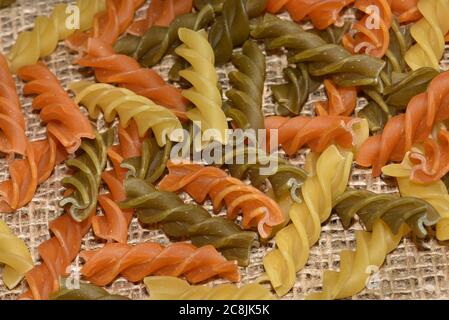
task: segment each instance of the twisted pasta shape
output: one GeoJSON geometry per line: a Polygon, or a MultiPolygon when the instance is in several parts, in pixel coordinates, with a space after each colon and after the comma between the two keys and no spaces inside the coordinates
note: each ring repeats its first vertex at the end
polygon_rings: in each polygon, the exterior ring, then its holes
{"type": "MultiPolygon", "coordinates": [[[[228,76],[233,88],[227,91],[226,94],[230,101],[230,107],[226,111],[226,115],[234,119],[238,123],[242,124],[246,122],[248,127],[256,130],[264,128],[264,116],[262,108],[263,102],[264,85],[266,73],[266,68],[265,57],[262,51],[254,41],[248,40],[243,44],[242,53],[237,53],[233,55],[232,60],[233,64],[239,70],[230,72],[228,76]]],[[[244,126],[240,125],[241,129],[244,126]]]]}
{"type": "Polygon", "coordinates": [[[175,193],[160,191],[156,190],[153,186],[141,179],[129,178],[125,183],[127,199],[120,204],[121,208],[133,208],[137,209],[138,218],[142,223],[149,224],[160,224],[163,230],[168,236],[178,238],[190,238],[193,244],[197,246],[201,246],[211,244],[225,256],[228,260],[237,260],[240,265],[244,266],[248,265],[251,246],[256,238],[256,234],[252,232],[242,231],[240,227],[232,221],[219,217],[211,217],[207,210],[200,206],[191,204],[185,204],[175,193]]]}
{"type": "Polygon", "coordinates": [[[413,22],[421,18],[422,16],[418,9],[417,5],[419,0],[391,0],[391,9],[393,14],[397,16],[399,23],[404,23],[413,22]]]}
{"type": "Polygon", "coordinates": [[[277,248],[269,252],[264,258],[263,262],[266,273],[260,280],[269,280],[278,295],[283,296],[294,286],[296,279],[296,272],[303,268],[309,257],[310,247],[318,241],[321,230],[321,224],[329,218],[332,210],[332,201],[344,192],[349,178],[353,157],[352,152],[341,152],[332,144],[318,158],[314,153],[309,154],[306,162],[308,170],[311,174],[303,183],[301,190],[303,200],[301,203],[295,202],[290,206],[289,215],[292,222],[277,233],[275,238],[277,248]]]}
{"type": "MultiPolygon", "coordinates": [[[[35,21],[34,28],[30,31],[25,31],[20,33],[8,56],[10,63],[10,67],[13,72],[17,72],[21,67],[36,64],[39,59],[50,55],[57,47],[59,41],[67,38],[75,32],[76,28],[69,28],[68,22],[72,20],[70,8],[68,4],[57,4],[49,17],[42,16],[38,16],[35,21]]],[[[105,0],[76,0],[76,6],[79,10],[79,30],[84,31],[91,28],[94,20],[94,16],[105,8],[105,0]]]]}
{"type": "Polygon", "coordinates": [[[224,284],[213,287],[201,286],[193,286],[184,280],[172,277],[162,276],[153,276],[144,278],[144,282],[150,295],[150,300],[270,300],[277,299],[266,288],[258,284],[248,284],[240,287],[230,284],[224,284]]]}
{"type": "Polygon", "coordinates": [[[420,0],[417,6],[423,17],[412,26],[411,31],[412,36],[416,40],[416,44],[409,49],[405,56],[405,60],[411,69],[415,70],[421,67],[432,67],[439,71],[439,62],[443,55],[445,43],[445,36],[449,29],[449,22],[446,18],[449,13],[449,2],[442,0],[420,0]]]}
{"type": "Polygon", "coordinates": [[[102,11],[95,15],[93,22],[93,29],[85,33],[81,30],[73,34],[67,38],[66,43],[71,49],[78,51],[84,51],[88,42],[91,37],[99,39],[102,42],[112,46],[117,40],[120,35],[123,34],[133,21],[135,13],[138,9],[145,1],[143,0],[106,0],[107,5],[105,10],[102,11]]]}
{"type": "Polygon", "coordinates": [[[20,101],[16,91],[15,82],[8,68],[8,64],[3,55],[0,54],[0,152],[6,154],[11,159],[13,158],[14,154],[25,155],[28,142],[25,132],[25,121],[21,110],[20,101]]]}
{"type": "Polygon", "coordinates": [[[183,0],[179,1],[173,0],[153,0],[150,4],[147,10],[145,18],[134,21],[128,29],[128,33],[138,36],[143,35],[147,30],[153,26],[168,26],[177,16],[188,13],[192,10],[192,4],[193,0],[183,0]]]}
{"type": "Polygon", "coordinates": [[[4,265],[2,273],[2,280],[8,289],[13,289],[21,281],[24,276],[33,266],[33,261],[30,253],[24,241],[14,235],[5,222],[0,219],[0,264],[4,265]]]}
{"type": "Polygon", "coordinates": [[[13,4],[16,0],[0,0],[0,8],[4,8],[9,6],[13,4]]]}
{"type": "Polygon", "coordinates": [[[28,144],[26,152],[26,157],[23,159],[15,159],[9,165],[9,173],[10,179],[0,182],[0,212],[7,213],[13,212],[29,203],[32,199],[38,186],[49,178],[55,166],[65,160],[67,155],[65,151],[60,148],[51,137],[47,139],[33,142],[28,144]]]}
{"type": "Polygon", "coordinates": [[[356,53],[363,52],[369,55],[380,58],[383,57],[388,49],[390,40],[389,31],[392,20],[392,14],[390,6],[391,0],[356,0],[354,6],[359,10],[365,14],[361,20],[356,23],[352,27],[355,31],[354,35],[347,33],[343,38],[343,44],[345,48],[352,52],[356,53]]]}
{"type": "Polygon", "coordinates": [[[363,144],[357,156],[356,161],[359,165],[366,167],[373,167],[372,172],[374,176],[379,176],[381,172],[381,168],[389,161],[401,161],[404,157],[406,151],[410,150],[414,143],[422,142],[428,137],[432,129],[434,123],[444,120],[449,118],[449,110],[447,102],[449,91],[449,72],[444,72],[434,78],[429,85],[426,92],[420,94],[411,99],[407,107],[405,114],[401,114],[391,118],[386,124],[382,133],[371,137],[363,144]]]}
{"type": "Polygon", "coordinates": [[[95,136],[92,126],[89,121],[82,113],[63,88],[55,75],[42,63],[37,64],[24,67],[19,70],[18,75],[22,80],[27,82],[23,89],[25,95],[37,95],[32,102],[33,109],[39,111],[39,115],[43,122],[47,124],[47,134],[56,140],[70,153],[74,152],[80,147],[82,138],[93,139],[95,136]]]}
{"type": "Polygon", "coordinates": [[[242,224],[244,229],[248,229],[256,227],[261,237],[266,238],[270,237],[276,228],[284,222],[285,218],[278,204],[259,190],[246,184],[240,180],[230,177],[222,170],[212,167],[205,167],[201,165],[189,163],[183,164],[176,164],[170,161],[168,164],[169,174],[162,179],[159,186],[161,190],[174,192],[182,190],[187,192],[195,201],[200,203],[204,202],[208,195],[211,199],[214,207],[214,211],[218,212],[223,205],[223,200],[227,207],[227,217],[230,219],[235,219],[241,209],[243,216],[242,224]]]}
{"type": "MultiPolygon", "coordinates": [[[[312,118],[301,116],[297,116],[292,118],[277,116],[272,116],[265,119],[265,126],[267,130],[267,141],[270,141],[270,130],[277,130],[278,134],[278,142],[290,156],[296,153],[307,144],[313,152],[320,153],[330,145],[334,143],[346,149],[358,149],[362,143],[369,135],[367,122],[363,119],[339,116],[323,116],[312,118]]],[[[278,147],[276,146],[270,146],[270,149],[278,147]]]]}
{"type": "Polygon", "coordinates": [[[67,268],[77,255],[81,247],[82,238],[86,234],[90,227],[90,219],[86,219],[84,222],[80,223],[72,219],[69,214],[64,214],[49,223],[49,229],[54,236],[39,245],[38,252],[42,260],[41,264],[37,265],[25,275],[30,290],[20,296],[19,299],[26,299],[45,300],[49,298],[50,294],[58,291],[60,287],[59,280],[60,276],[66,275],[67,268]]]}
{"type": "Polygon", "coordinates": [[[431,204],[438,212],[441,218],[436,225],[436,238],[441,241],[445,241],[449,240],[449,193],[442,179],[426,185],[416,183],[410,180],[410,177],[413,166],[407,153],[401,164],[392,164],[382,168],[383,173],[389,176],[396,177],[401,195],[405,197],[416,197],[424,200],[431,204]]]}
{"type": "Polygon", "coordinates": [[[248,38],[250,34],[250,28],[249,19],[259,16],[265,11],[266,4],[266,0],[228,0],[223,2],[221,15],[217,17],[209,32],[209,39],[215,55],[215,63],[219,65],[227,62],[231,59],[233,50],[236,47],[243,44],[248,38]]]}
{"type": "Polygon", "coordinates": [[[141,281],[145,276],[152,275],[183,276],[191,283],[201,282],[217,276],[236,282],[240,280],[239,272],[235,261],[228,261],[216,251],[214,247],[210,245],[199,248],[187,243],[175,243],[164,247],[158,243],[142,243],[134,246],[117,243],[109,243],[99,250],[83,251],[79,255],[86,261],[81,270],[81,274],[94,285],[104,286],[112,282],[117,276],[121,275],[131,282],[141,281]]]}
{"type": "MultiPolygon", "coordinates": [[[[53,293],[50,297],[51,300],[130,300],[127,297],[108,293],[105,289],[91,284],[85,283],[80,283],[78,289],[69,289],[61,285],[61,289],[57,292],[53,293]]],[[[63,284],[64,282],[64,278],[61,282],[63,284]]]]}
{"type": "Polygon", "coordinates": [[[388,194],[377,194],[364,190],[349,190],[335,199],[334,208],[343,221],[344,225],[348,226],[354,214],[359,214],[367,229],[373,232],[361,231],[356,231],[356,251],[345,250],[341,252],[340,265],[340,272],[332,271],[325,271],[323,278],[323,292],[311,294],[308,298],[317,299],[339,299],[351,296],[363,290],[370,275],[369,269],[373,266],[380,267],[385,260],[387,254],[394,250],[398,245],[401,239],[412,229],[419,238],[427,235],[426,227],[433,225],[439,220],[439,214],[430,203],[413,197],[402,198],[388,194]]]}
{"type": "Polygon", "coordinates": [[[218,77],[214,65],[214,53],[206,38],[206,34],[203,30],[198,32],[185,28],[179,28],[178,35],[183,44],[175,50],[178,55],[182,57],[190,63],[193,68],[183,70],[179,72],[180,76],[187,80],[193,87],[182,92],[183,96],[194,104],[196,108],[191,110],[186,113],[187,117],[194,122],[200,122],[202,131],[214,130],[215,135],[214,139],[223,144],[227,144],[227,130],[228,128],[227,119],[222,109],[222,101],[220,92],[217,86],[218,82],[218,77]]]}
{"type": "Polygon", "coordinates": [[[340,115],[344,116],[348,116],[352,114],[357,104],[357,89],[354,87],[348,87],[342,88],[337,86],[330,80],[324,80],[324,84],[327,94],[328,101],[323,102],[319,102],[315,104],[315,109],[318,116],[330,115],[333,116],[340,115]]]}
{"type": "Polygon", "coordinates": [[[364,86],[372,86],[380,90],[382,86],[380,79],[380,74],[386,63],[378,58],[365,55],[352,55],[345,49],[338,44],[328,43],[315,33],[304,31],[301,26],[291,21],[281,19],[270,14],[266,14],[263,18],[256,20],[253,26],[251,33],[252,37],[259,39],[266,39],[266,46],[267,50],[272,50],[284,47],[295,54],[289,57],[289,63],[303,63],[307,65],[308,71],[311,76],[331,76],[334,82],[338,85],[343,87],[364,86]]]}
{"type": "Polygon", "coordinates": [[[174,114],[169,110],[142,96],[136,95],[132,91],[106,84],[91,83],[86,81],[82,81],[70,84],[70,88],[76,95],[75,101],[82,104],[88,109],[89,113],[92,118],[97,118],[101,110],[103,112],[106,122],[112,122],[118,114],[122,127],[127,127],[130,123],[130,119],[136,122],[140,136],[142,136],[151,128],[160,146],[166,144],[166,136],[170,137],[173,130],[181,128],[181,124],[174,114]]]}
{"type": "Polygon", "coordinates": [[[154,26],[149,29],[141,36],[127,35],[118,40],[114,47],[115,52],[131,56],[137,60],[144,66],[151,67],[157,64],[169,51],[175,44],[179,42],[178,31],[181,28],[186,28],[194,30],[199,30],[206,27],[213,22],[214,15],[214,11],[211,6],[207,5],[199,11],[192,13],[186,13],[173,20],[168,27],[164,27],[154,26]]]}
{"type": "Polygon", "coordinates": [[[74,220],[81,222],[89,217],[96,208],[99,189],[101,181],[101,175],[107,163],[107,150],[113,141],[113,130],[109,130],[101,135],[97,132],[94,140],[84,140],[80,148],[83,152],[77,157],[73,159],[69,159],[66,163],[68,167],[73,169],[74,173],[70,176],[62,179],[62,184],[69,188],[69,192],[60,202],[60,206],[68,205],[68,212],[74,220]]]}
{"type": "Polygon", "coordinates": [[[267,7],[267,11],[274,14],[280,12],[284,6],[293,20],[297,22],[301,21],[308,17],[316,28],[322,30],[327,28],[337,22],[343,9],[354,2],[356,0],[280,0],[268,0],[267,7]]]}
{"type": "Polygon", "coordinates": [[[142,147],[142,139],[139,137],[137,127],[134,120],[127,129],[119,128],[119,144],[109,147],[107,154],[113,166],[113,169],[102,172],[101,177],[109,189],[110,193],[98,196],[98,201],[103,211],[103,215],[94,215],[92,218],[92,228],[96,237],[106,240],[109,242],[116,241],[122,243],[126,243],[128,238],[128,228],[134,212],[132,209],[128,210],[121,210],[117,203],[126,199],[126,195],[124,185],[124,181],[126,177],[126,169],[121,167],[126,158],[138,157],[142,154],[138,147],[142,147]]]}
{"type": "Polygon", "coordinates": [[[96,38],[89,38],[87,45],[87,55],[77,61],[79,65],[86,67],[94,67],[96,78],[99,82],[104,83],[117,84],[145,97],[150,99],[177,112],[181,115],[185,112],[186,102],[182,96],[180,90],[166,83],[154,70],[140,67],[139,63],[132,58],[124,55],[115,54],[111,46],[96,38]]]}

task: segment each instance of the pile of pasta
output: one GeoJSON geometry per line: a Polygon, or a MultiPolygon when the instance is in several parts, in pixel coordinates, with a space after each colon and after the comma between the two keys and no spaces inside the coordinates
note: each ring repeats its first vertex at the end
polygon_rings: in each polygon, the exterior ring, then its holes
{"type": "MultiPolygon", "coordinates": [[[[68,4],[58,4],[49,16],[37,16],[33,28],[20,33],[11,49],[0,56],[0,154],[5,157],[10,176],[0,183],[0,214],[12,214],[32,201],[38,186],[51,177],[56,166],[65,163],[70,173],[60,181],[65,190],[59,202],[60,215],[48,225],[50,238],[39,244],[34,262],[23,236],[15,233],[0,219],[0,260],[3,284],[10,290],[25,280],[27,289],[18,299],[128,299],[111,293],[104,288],[121,276],[131,283],[145,282],[151,299],[278,299],[289,293],[295,285],[298,272],[306,266],[311,248],[319,241],[322,227],[335,212],[346,229],[358,220],[364,228],[355,232],[356,248],[341,251],[339,268],[323,272],[321,292],[307,292],[307,299],[338,299],[352,297],[364,289],[373,266],[380,268],[404,237],[415,239],[436,238],[443,246],[449,239],[449,73],[440,67],[449,30],[449,1],[445,0],[194,0],[77,0],[81,23],[76,31],[67,24],[68,4]],[[267,142],[276,131],[279,143],[266,146],[276,158],[278,169],[265,174],[266,163],[258,159],[254,164],[229,161],[211,164],[170,159],[173,146],[182,140],[176,133],[181,129],[191,130],[199,122],[203,131],[214,129],[213,141],[224,148],[229,145],[227,129],[265,129],[267,142]],[[73,64],[93,70],[96,82],[80,80],[65,88],[43,60],[56,50],[60,41],[77,54],[73,64]],[[347,187],[352,171],[355,167],[372,168],[372,177],[395,177],[401,194],[381,193],[347,187]],[[33,97],[32,108],[46,128],[46,139],[30,141],[19,94],[33,97]],[[163,230],[171,244],[152,242],[129,244],[129,225],[135,216],[144,228],[163,230]],[[251,264],[251,252],[255,246],[267,246],[263,260],[264,274],[254,282],[241,284],[241,271],[251,264]],[[285,82],[270,86],[266,60],[269,55],[286,55],[285,82]],[[68,268],[78,255],[82,262],[80,287],[67,286],[68,268]],[[312,93],[323,85],[328,99],[315,103],[312,117],[301,111],[312,93]],[[154,68],[165,56],[173,56],[167,82],[154,68]],[[91,229],[100,249],[82,250],[82,239],[91,229]],[[217,70],[224,65],[230,66],[228,90],[222,90],[217,70]],[[271,113],[263,112],[267,91],[277,108],[271,113]],[[302,152],[307,157],[301,169],[288,160],[302,152]],[[107,128],[97,131],[92,123],[101,115],[107,128]],[[18,93],[13,73],[24,83],[22,92],[18,93]],[[353,21],[343,18],[346,11],[357,12],[353,21]],[[144,16],[136,19],[136,12],[147,4],[144,16]],[[219,278],[228,283],[213,286],[211,281],[219,278]],[[205,203],[212,203],[212,212],[206,210],[205,203]],[[362,108],[358,101],[368,101],[362,108]]],[[[0,6],[10,5],[15,1],[0,1],[0,6]]]]}

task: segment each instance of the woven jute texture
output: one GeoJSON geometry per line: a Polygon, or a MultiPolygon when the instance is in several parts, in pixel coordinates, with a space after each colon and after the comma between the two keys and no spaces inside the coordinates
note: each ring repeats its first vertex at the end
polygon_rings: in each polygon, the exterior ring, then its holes
{"type": "MultiPolygon", "coordinates": [[[[409,238],[405,238],[394,252],[388,255],[385,263],[381,269],[371,277],[368,288],[352,299],[449,299],[449,250],[432,240],[424,242],[419,247],[409,238]]],[[[1,215],[15,234],[24,240],[29,247],[35,262],[40,263],[37,249],[38,245],[50,237],[48,224],[62,213],[62,209],[58,207],[58,202],[61,198],[63,189],[60,183],[67,171],[65,165],[59,165],[49,180],[41,185],[31,203],[13,214],[1,215]]],[[[311,250],[309,261],[305,268],[298,273],[295,288],[284,298],[289,299],[302,299],[306,294],[320,289],[323,271],[330,268],[338,269],[340,250],[355,248],[355,230],[362,228],[357,223],[346,231],[337,217],[333,216],[324,226],[320,240],[311,250]]],[[[0,49],[2,53],[7,53],[20,32],[31,28],[37,15],[49,15],[55,4],[62,1],[46,0],[19,0],[11,7],[0,11],[0,49]]],[[[61,42],[57,51],[44,60],[66,88],[70,82],[81,79],[92,79],[92,75],[72,64],[74,57],[61,42]]],[[[393,193],[398,191],[394,180],[373,179],[368,171],[353,166],[350,186],[368,189],[375,192],[393,193]]],[[[283,81],[282,69],[287,65],[286,57],[267,55],[268,72],[266,84],[264,109],[268,115],[273,108],[273,103],[269,86],[283,81]]],[[[40,122],[39,114],[32,112],[31,98],[22,96],[23,83],[17,79],[17,85],[26,119],[28,137],[32,140],[44,139],[46,132],[45,126],[40,122]]],[[[267,251],[271,250],[273,243],[252,249],[250,266],[242,269],[242,283],[254,282],[263,272],[262,260],[267,251]]],[[[170,241],[160,230],[143,228],[134,218],[129,230],[129,244],[153,241],[166,244],[170,241]]],[[[110,292],[125,295],[135,299],[144,299],[149,296],[142,283],[132,284],[120,278],[107,288],[110,292]]],[[[27,288],[24,282],[12,291],[7,290],[0,278],[0,299],[14,299],[27,288]]],[[[304,115],[312,115],[314,102],[326,99],[321,87],[316,93],[312,94],[303,112],[304,115]]],[[[82,244],[82,249],[94,249],[103,246],[89,231],[82,244]]],[[[234,67],[227,65],[219,69],[220,80],[224,90],[228,89],[227,73],[234,67]]],[[[169,56],[155,68],[161,75],[166,76],[172,61],[169,56]]],[[[0,158],[0,181],[9,178],[5,160],[0,158]]],[[[76,278],[83,262],[78,257],[71,266],[72,277],[76,278]]],[[[300,154],[291,162],[300,166],[304,163],[304,154],[300,154]]],[[[95,125],[101,130],[104,126],[101,118],[95,125]]],[[[139,11],[139,15],[143,14],[144,7],[139,11]]],[[[367,103],[361,99],[360,105],[367,103]]],[[[206,203],[206,207],[210,210],[210,204],[206,203]]],[[[216,280],[211,285],[221,282],[216,280]]]]}

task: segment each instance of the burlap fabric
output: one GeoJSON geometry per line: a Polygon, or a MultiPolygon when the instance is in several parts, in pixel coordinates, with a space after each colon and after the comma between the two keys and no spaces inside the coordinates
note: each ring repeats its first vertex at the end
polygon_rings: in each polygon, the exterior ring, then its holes
{"type": "MultiPolygon", "coordinates": [[[[398,249],[389,255],[380,271],[372,276],[368,288],[352,299],[449,299],[449,250],[432,240],[422,243],[420,250],[411,239],[407,238],[402,241],[398,249]]],[[[1,216],[18,236],[24,240],[30,249],[34,260],[39,264],[38,245],[50,237],[48,223],[63,212],[58,206],[63,190],[60,181],[66,173],[66,165],[60,165],[55,170],[51,178],[39,187],[33,200],[29,205],[15,213],[1,216]]],[[[355,245],[354,231],[361,228],[358,224],[345,231],[338,218],[334,216],[325,225],[318,244],[312,248],[308,264],[302,271],[298,273],[295,288],[284,298],[289,299],[302,299],[307,293],[320,289],[323,271],[329,268],[338,268],[340,250],[345,249],[353,249],[355,245]]],[[[0,50],[6,54],[20,32],[31,28],[37,15],[49,15],[57,0],[18,0],[14,6],[0,11],[0,50]]],[[[58,50],[45,60],[66,88],[71,81],[93,77],[72,63],[74,57],[62,43],[58,50]]],[[[368,189],[377,192],[397,192],[397,188],[393,180],[372,179],[369,171],[354,167],[352,174],[350,185],[368,189]]],[[[40,121],[38,114],[32,112],[31,99],[22,95],[22,83],[18,79],[17,84],[26,118],[28,137],[32,140],[44,139],[47,131],[40,121]]],[[[265,111],[269,114],[273,107],[269,85],[283,81],[282,69],[287,63],[284,56],[267,56],[268,73],[265,94],[265,111]]],[[[129,230],[129,243],[133,244],[148,241],[154,241],[166,244],[170,240],[158,229],[149,230],[144,228],[134,219],[129,230]]],[[[251,282],[258,278],[263,271],[262,258],[273,244],[252,249],[250,266],[242,269],[242,283],[251,282]]],[[[132,284],[121,278],[107,288],[111,292],[128,296],[134,299],[146,299],[148,295],[142,283],[132,284]]],[[[11,291],[7,290],[0,278],[0,299],[14,299],[27,288],[25,282],[11,291]]],[[[314,102],[326,99],[321,88],[309,98],[309,102],[302,113],[311,114],[314,102]]],[[[96,240],[90,231],[83,241],[82,249],[92,249],[101,247],[102,243],[96,240]]],[[[234,67],[227,65],[219,70],[221,83],[224,89],[229,87],[226,74],[234,67]]],[[[171,64],[171,59],[166,57],[156,68],[165,78],[171,64]]],[[[8,171],[4,159],[0,159],[0,180],[8,179],[8,171]]],[[[78,257],[72,265],[72,274],[75,278],[82,262],[78,257]]],[[[303,165],[305,155],[300,155],[291,161],[298,165],[303,165]]],[[[96,125],[100,130],[104,125],[101,118],[96,125]]],[[[360,106],[367,102],[360,100],[360,106]]],[[[138,13],[143,14],[144,7],[138,13]]]]}

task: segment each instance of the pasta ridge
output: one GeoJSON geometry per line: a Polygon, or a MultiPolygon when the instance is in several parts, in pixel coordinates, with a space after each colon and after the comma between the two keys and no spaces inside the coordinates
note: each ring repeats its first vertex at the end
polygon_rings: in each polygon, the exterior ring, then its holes
{"type": "MultiPolygon", "coordinates": [[[[54,293],[50,296],[50,300],[130,300],[127,297],[110,293],[104,289],[100,287],[91,284],[85,283],[80,283],[78,289],[70,289],[62,285],[59,291],[54,293]]],[[[62,279],[62,284],[64,284],[64,279],[62,279]]]]}
{"type": "Polygon", "coordinates": [[[136,282],[149,275],[155,274],[160,275],[183,276],[191,283],[196,283],[204,281],[216,276],[222,277],[231,281],[239,281],[240,277],[236,262],[227,260],[210,245],[198,248],[188,243],[176,243],[164,246],[158,243],[141,243],[133,246],[119,243],[109,243],[100,249],[89,251],[81,251],[80,256],[86,262],[80,271],[84,278],[96,285],[104,286],[113,281],[117,276],[122,275],[129,281],[136,282]]]}

